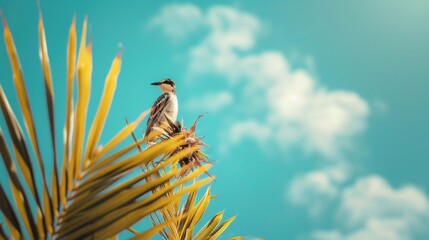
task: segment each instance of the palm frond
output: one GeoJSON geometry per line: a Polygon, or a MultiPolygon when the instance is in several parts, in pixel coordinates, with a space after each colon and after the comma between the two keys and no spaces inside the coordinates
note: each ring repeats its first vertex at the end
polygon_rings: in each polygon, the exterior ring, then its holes
{"type": "Polygon", "coordinates": [[[76,29],[75,18],[74,16],[69,32],[67,51],[67,80],[66,111],[64,131],[64,147],[63,154],[62,169],[61,173],[62,177],[60,185],[60,200],[63,207],[65,207],[67,203],[67,192],[72,191],[72,175],[73,171],[71,171],[72,167],[69,163],[70,159],[70,145],[73,137],[72,133],[73,125],[73,82],[75,75],[76,53],[77,38],[76,29]]]}
{"type": "MultiPolygon", "coordinates": [[[[3,180],[0,185],[0,208],[6,224],[0,225],[0,238],[4,238],[59,239],[116,239],[118,235],[145,217],[152,217],[155,212],[161,212],[163,216],[156,221],[156,226],[149,229],[139,229],[135,238],[142,239],[158,233],[172,236],[168,228],[188,240],[193,235],[195,226],[199,222],[211,199],[210,188],[199,202],[195,204],[197,191],[214,179],[200,177],[209,170],[210,165],[199,165],[195,171],[183,175],[177,165],[185,159],[198,153],[201,144],[188,144],[189,136],[181,132],[143,150],[139,146],[147,140],[135,138],[134,143],[121,147],[125,139],[129,137],[149,112],[144,112],[133,122],[125,126],[102,147],[99,143],[114,95],[121,67],[121,51],[113,60],[105,81],[103,93],[93,120],[87,119],[88,105],[91,94],[92,54],[92,43],[86,41],[87,18],[83,23],[79,51],[77,47],[76,21],[74,16],[69,32],[67,51],[67,76],[66,113],[64,127],[63,152],[59,153],[55,129],[54,82],[52,77],[46,36],[41,12],[38,25],[39,41],[39,53],[44,80],[46,105],[49,122],[49,135],[52,152],[52,169],[45,169],[45,160],[41,154],[37,129],[26,87],[23,73],[10,29],[3,17],[4,39],[12,70],[14,83],[25,130],[25,132],[11,107],[2,86],[0,84],[0,102],[3,115],[11,141],[8,143],[0,128],[0,151],[7,173],[11,192],[8,196],[3,180]],[[77,97],[73,100],[73,87],[75,76],[77,81],[77,97]],[[185,207],[179,211],[180,203],[185,196],[188,196],[185,207]],[[141,166],[145,166],[139,175],[132,175],[141,166]],[[47,178],[47,171],[51,171],[51,179],[47,178]],[[85,132],[86,126],[90,126],[89,131],[85,132]],[[162,160],[155,164],[156,159],[162,160]]],[[[218,213],[194,236],[199,239],[209,238],[214,239],[228,226],[232,219],[220,224],[223,213],[218,213]]]]}
{"type": "MultiPolygon", "coordinates": [[[[213,197],[210,193],[210,187],[208,187],[205,193],[200,200],[196,203],[197,193],[198,189],[189,193],[183,204],[180,208],[180,202],[182,202],[183,198],[159,210],[160,216],[155,218],[162,222],[166,222],[160,233],[166,239],[198,239],[202,240],[207,239],[215,239],[220,236],[221,233],[224,232],[229,225],[235,218],[235,216],[221,223],[223,216],[223,211],[216,214],[202,227],[198,231],[197,226],[200,222],[204,213],[205,213],[210,201],[213,197]]],[[[162,224],[156,221],[153,221],[154,227],[160,227],[162,224]]],[[[195,169],[195,171],[205,172],[205,167],[195,169]]]]}
{"type": "MultiPolygon", "coordinates": [[[[151,218],[152,223],[155,228],[161,228],[160,235],[165,239],[216,239],[229,225],[235,218],[235,216],[221,223],[223,212],[218,213],[195,234],[197,225],[200,221],[208,206],[210,201],[213,197],[210,192],[210,187],[208,187],[205,193],[200,200],[196,203],[198,189],[189,193],[186,199],[182,198],[178,199],[165,207],[154,213],[154,217],[151,218]],[[182,208],[180,202],[184,202],[182,208]],[[176,221],[173,219],[181,219],[176,221]],[[162,224],[163,221],[167,224],[162,224]],[[166,226],[163,228],[160,226],[166,226]]],[[[196,167],[196,171],[205,172],[211,179],[215,179],[207,171],[209,165],[203,165],[202,162],[207,162],[206,155],[199,151],[200,146],[205,146],[200,137],[195,136],[197,122],[204,115],[200,115],[194,122],[188,131],[183,125],[183,123],[169,121],[166,127],[160,129],[162,141],[167,141],[177,135],[185,135],[184,143],[174,150],[169,156],[175,156],[179,151],[190,150],[188,155],[183,156],[178,162],[180,166],[179,177],[174,183],[167,182],[163,188],[166,188],[178,181],[181,177],[185,177],[189,174],[193,174],[194,167],[196,167]]],[[[172,166],[172,169],[176,170],[176,166],[172,166]]],[[[185,186],[182,184],[179,189],[185,186]]]]}

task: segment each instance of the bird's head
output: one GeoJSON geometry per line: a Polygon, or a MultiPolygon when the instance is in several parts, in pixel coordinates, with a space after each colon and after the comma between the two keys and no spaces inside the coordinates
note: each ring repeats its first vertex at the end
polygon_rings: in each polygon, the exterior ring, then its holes
{"type": "Polygon", "coordinates": [[[161,88],[162,92],[175,92],[176,87],[174,81],[172,79],[168,78],[166,79],[164,79],[158,82],[151,83],[151,85],[159,86],[161,88]]]}

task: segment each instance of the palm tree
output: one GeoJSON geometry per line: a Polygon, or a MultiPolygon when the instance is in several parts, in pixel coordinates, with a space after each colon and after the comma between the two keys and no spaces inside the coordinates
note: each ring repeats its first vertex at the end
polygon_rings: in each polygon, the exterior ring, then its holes
{"type": "Polygon", "coordinates": [[[147,111],[142,113],[135,121],[127,125],[102,146],[99,142],[114,94],[121,65],[121,52],[115,57],[105,81],[104,91],[100,100],[98,109],[92,122],[86,119],[90,95],[92,64],[91,42],[87,43],[86,37],[87,19],[83,24],[79,49],[77,49],[77,36],[74,18],[70,28],[67,51],[67,78],[66,115],[64,127],[64,141],[60,142],[56,139],[55,126],[54,93],[42,15],[39,16],[39,50],[44,78],[46,102],[48,111],[50,143],[41,143],[52,145],[52,169],[45,168],[46,159],[41,155],[38,135],[41,129],[36,129],[23,74],[10,29],[3,17],[4,38],[13,73],[13,79],[25,128],[24,132],[0,84],[0,98],[1,108],[11,141],[7,142],[0,128],[0,152],[9,177],[2,179],[0,186],[0,206],[5,224],[0,224],[0,239],[20,239],[24,238],[39,239],[99,239],[114,238],[124,231],[132,231],[135,235],[134,239],[146,239],[158,233],[165,239],[216,239],[228,226],[234,218],[221,222],[223,212],[217,213],[197,232],[196,227],[212,198],[209,186],[202,198],[197,202],[197,191],[212,181],[211,177],[203,177],[211,165],[198,162],[195,170],[186,175],[178,165],[184,159],[192,160],[192,157],[204,157],[200,150],[202,144],[189,144],[189,135],[194,137],[195,123],[189,131],[183,128],[173,134],[163,135],[165,139],[144,150],[139,147],[147,139],[136,139],[132,132],[147,115],[147,111]],[[134,229],[132,225],[145,218],[153,223],[150,229],[134,229]],[[75,76],[77,80],[77,93],[75,108],[73,102],[73,88],[75,76]],[[132,134],[135,142],[124,147],[120,144],[132,134]],[[141,168],[140,174],[130,177],[129,173],[141,168]],[[63,144],[63,154],[57,152],[58,144],[63,144]],[[10,194],[4,187],[9,179],[10,194]],[[47,179],[47,171],[52,171],[52,179],[47,179]],[[91,124],[89,131],[85,132],[86,124],[91,124]],[[37,179],[42,179],[39,185],[37,179]]]}

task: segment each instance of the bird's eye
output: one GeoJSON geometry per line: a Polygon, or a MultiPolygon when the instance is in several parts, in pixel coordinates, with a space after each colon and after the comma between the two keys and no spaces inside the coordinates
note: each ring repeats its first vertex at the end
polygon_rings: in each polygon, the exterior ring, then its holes
{"type": "Polygon", "coordinates": [[[172,80],[168,78],[169,79],[167,79],[163,82],[172,86],[175,86],[175,84],[172,80]]]}

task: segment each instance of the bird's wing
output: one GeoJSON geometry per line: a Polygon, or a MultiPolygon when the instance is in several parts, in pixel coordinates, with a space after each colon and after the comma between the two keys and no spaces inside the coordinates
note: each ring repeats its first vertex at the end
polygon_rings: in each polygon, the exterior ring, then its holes
{"type": "Polygon", "coordinates": [[[171,97],[169,93],[164,93],[156,100],[151,108],[151,113],[147,123],[147,126],[145,136],[147,136],[150,132],[154,126],[154,124],[159,122],[159,120],[163,117],[162,115],[167,104],[166,103],[171,100],[170,99],[171,97]]]}

